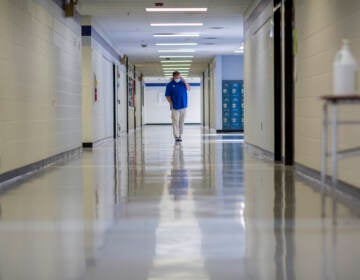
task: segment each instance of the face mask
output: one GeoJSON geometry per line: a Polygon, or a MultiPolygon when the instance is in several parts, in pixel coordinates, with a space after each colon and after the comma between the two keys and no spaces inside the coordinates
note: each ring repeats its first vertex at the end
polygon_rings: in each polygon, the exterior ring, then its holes
{"type": "Polygon", "coordinates": [[[179,78],[174,80],[177,84],[178,83],[182,80],[179,78]]]}

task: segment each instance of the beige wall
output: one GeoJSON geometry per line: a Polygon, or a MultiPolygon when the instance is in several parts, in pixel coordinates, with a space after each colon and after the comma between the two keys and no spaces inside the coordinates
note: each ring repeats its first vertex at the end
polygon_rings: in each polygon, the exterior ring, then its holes
{"type": "Polygon", "coordinates": [[[246,32],[245,57],[244,68],[244,94],[245,136],[246,142],[257,146],[268,151],[273,152],[274,142],[274,104],[273,100],[274,96],[273,75],[273,38],[270,37],[270,18],[272,14],[272,4],[270,4],[250,27],[246,32]]]}
{"type": "MultiPolygon", "coordinates": [[[[341,38],[349,38],[354,56],[360,61],[360,41],[358,29],[360,25],[360,1],[355,0],[330,1],[326,0],[295,0],[295,10],[296,26],[298,37],[298,52],[296,56],[295,123],[296,130],[295,134],[296,162],[320,171],[321,123],[321,102],[318,96],[332,94],[332,65],[336,52],[341,48],[341,38]]],[[[360,158],[344,159],[340,164],[340,179],[360,187],[360,177],[358,173],[360,158]]],[[[360,133],[360,127],[345,127],[340,129],[340,148],[347,148],[359,145],[360,133]]],[[[352,107],[344,108],[341,112],[343,119],[360,119],[359,107],[352,107]]]]}
{"type": "Polygon", "coordinates": [[[94,100],[94,83],[92,69],[92,50],[91,46],[87,46],[83,45],[82,48],[82,142],[93,142],[93,133],[92,112],[92,108],[94,100]]]}
{"type": "Polygon", "coordinates": [[[63,12],[58,6],[51,1],[19,1],[1,0],[0,5],[0,130],[0,173],[5,172],[29,164],[62,152],[81,146],[81,27],[72,19],[66,19],[62,16],[63,12]]]}

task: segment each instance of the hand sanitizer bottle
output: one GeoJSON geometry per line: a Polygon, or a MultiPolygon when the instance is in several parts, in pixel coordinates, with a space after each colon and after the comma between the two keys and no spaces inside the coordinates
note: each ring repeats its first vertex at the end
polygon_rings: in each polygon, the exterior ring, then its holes
{"type": "Polygon", "coordinates": [[[336,55],[334,63],[334,95],[352,95],[356,94],[357,78],[357,67],[358,69],[357,63],[349,48],[349,41],[345,39],[343,41],[343,45],[340,51],[336,55]]]}

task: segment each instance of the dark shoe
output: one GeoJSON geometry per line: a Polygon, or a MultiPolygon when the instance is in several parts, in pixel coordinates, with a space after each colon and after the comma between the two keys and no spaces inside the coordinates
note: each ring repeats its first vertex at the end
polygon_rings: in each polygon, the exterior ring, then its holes
{"type": "Polygon", "coordinates": [[[177,142],[181,142],[183,140],[179,137],[176,137],[175,140],[177,142]]]}

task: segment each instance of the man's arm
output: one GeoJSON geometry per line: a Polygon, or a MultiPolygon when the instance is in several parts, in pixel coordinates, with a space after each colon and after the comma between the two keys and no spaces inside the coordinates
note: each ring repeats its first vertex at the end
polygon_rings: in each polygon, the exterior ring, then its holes
{"type": "Polygon", "coordinates": [[[166,88],[165,96],[167,100],[170,105],[170,109],[172,110],[173,109],[173,105],[171,95],[171,90],[168,84],[166,88]]]}
{"type": "Polygon", "coordinates": [[[172,110],[173,109],[173,105],[172,100],[170,96],[166,96],[166,98],[170,105],[170,109],[172,110]]]}
{"type": "Polygon", "coordinates": [[[184,78],[181,78],[184,83],[188,92],[189,91],[191,90],[191,87],[184,78]]]}

